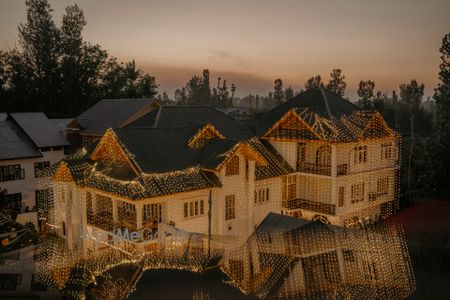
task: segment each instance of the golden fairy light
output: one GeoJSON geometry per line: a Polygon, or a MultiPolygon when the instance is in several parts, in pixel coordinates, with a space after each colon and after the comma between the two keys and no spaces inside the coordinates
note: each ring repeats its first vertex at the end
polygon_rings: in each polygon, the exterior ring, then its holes
{"type": "MultiPolygon", "coordinates": [[[[109,129],[98,142],[68,157],[50,169],[45,184],[53,189],[42,208],[41,220],[54,235],[42,268],[48,281],[62,289],[94,283],[97,276],[126,262],[138,265],[136,279],[143,270],[159,268],[183,269],[197,272],[218,264],[230,277],[230,283],[247,293],[264,298],[275,291],[280,298],[298,295],[313,297],[318,293],[338,292],[344,295],[370,291],[383,298],[407,297],[415,287],[403,237],[399,230],[372,225],[393,212],[397,205],[399,189],[400,136],[386,124],[379,112],[360,110],[352,104],[322,89],[312,89],[273,109],[246,125],[214,111],[214,118],[204,114],[187,119],[185,125],[170,127],[171,122],[163,122],[164,114],[160,115],[160,122],[169,126],[160,128],[156,123],[143,128],[109,129]],[[304,224],[293,228],[261,229],[269,213],[276,213],[290,225],[294,219],[304,224]],[[72,270],[81,270],[82,276],[72,270]]],[[[105,282],[121,280],[105,275],[105,282]]]]}

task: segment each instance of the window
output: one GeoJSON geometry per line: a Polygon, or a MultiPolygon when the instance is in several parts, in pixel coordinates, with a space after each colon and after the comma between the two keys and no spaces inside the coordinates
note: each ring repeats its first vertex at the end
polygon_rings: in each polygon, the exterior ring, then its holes
{"type": "Polygon", "coordinates": [[[161,204],[157,203],[152,203],[154,204],[144,204],[143,207],[143,214],[144,212],[143,219],[145,221],[154,221],[161,222],[162,208],[161,204]]]}
{"type": "Polygon", "coordinates": [[[297,144],[297,162],[305,162],[306,160],[306,144],[302,142],[297,144]]]}
{"type": "Polygon", "coordinates": [[[21,275],[19,274],[0,274],[0,290],[7,291],[12,291],[16,290],[16,287],[21,284],[21,275]]]}
{"type": "Polygon", "coordinates": [[[270,197],[269,188],[267,187],[263,187],[255,190],[254,199],[255,203],[265,203],[269,201],[270,197]]]}
{"type": "Polygon", "coordinates": [[[384,160],[389,160],[393,158],[393,147],[392,143],[383,143],[381,146],[381,159],[384,160]]]}
{"type": "Polygon", "coordinates": [[[338,201],[339,207],[345,206],[344,205],[344,201],[345,191],[344,186],[340,186],[339,188],[338,201]]]}
{"type": "Polygon", "coordinates": [[[322,166],[330,166],[331,164],[331,147],[329,146],[322,146],[317,150],[316,157],[316,164],[322,166]]]}
{"type": "Polygon", "coordinates": [[[351,203],[353,203],[360,202],[364,200],[364,183],[360,183],[352,185],[351,190],[351,203]]]}
{"type": "Polygon", "coordinates": [[[18,165],[14,165],[0,166],[0,182],[4,181],[8,181],[24,179],[25,177],[25,173],[24,169],[21,169],[21,165],[19,163],[18,165]]]}
{"type": "Polygon", "coordinates": [[[366,146],[356,146],[358,147],[354,147],[354,164],[359,164],[366,163],[367,161],[367,151],[368,147],[366,146]]]}
{"type": "Polygon", "coordinates": [[[195,200],[191,200],[183,203],[183,214],[184,218],[188,218],[193,217],[204,215],[205,211],[204,210],[204,200],[203,199],[199,199],[195,200]]]}
{"type": "Polygon", "coordinates": [[[231,220],[235,218],[235,195],[229,195],[225,197],[225,220],[231,220]]]}
{"type": "Polygon", "coordinates": [[[380,195],[387,195],[389,191],[389,177],[384,177],[386,178],[379,178],[377,181],[377,194],[380,195]]]}
{"type": "Polygon", "coordinates": [[[238,175],[239,173],[239,157],[235,155],[227,162],[225,169],[225,175],[227,176],[234,175],[238,175]]]}
{"type": "Polygon", "coordinates": [[[34,164],[34,173],[36,178],[41,177],[42,175],[42,171],[50,167],[50,162],[48,161],[44,161],[46,162],[38,162],[34,164]]]}
{"type": "Polygon", "coordinates": [[[7,194],[4,196],[4,200],[6,204],[7,207],[14,210],[18,213],[20,213],[22,208],[22,193],[14,193],[12,194],[7,194]]]}

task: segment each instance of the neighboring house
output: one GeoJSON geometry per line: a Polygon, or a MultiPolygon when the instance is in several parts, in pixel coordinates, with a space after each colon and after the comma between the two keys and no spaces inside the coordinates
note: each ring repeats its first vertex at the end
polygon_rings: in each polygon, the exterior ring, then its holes
{"type": "Polygon", "coordinates": [[[259,298],[304,299],[326,299],[330,298],[347,299],[365,298],[372,299],[403,299],[412,294],[415,288],[413,271],[402,233],[393,227],[383,227],[379,226],[375,229],[360,230],[335,226],[316,221],[311,221],[270,213],[242,246],[231,247],[225,255],[224,270],[238,287],[246,293],[255,295],[259,298]]]}
{"type": "Polygon", "coordinates": [[[72,145],[79,148],[84,147],[101,137],[108,128],[120,128],[142,116],[159,106],[158,102],[150,99],[103,99],[68,123],[66,128],[67,134],[67,138],[72,145]]]}
{"type": "MultiPolygon", "coordinates": [[[[107,130],[99,142],[66,159],[54,168],[54,207],[52,224],[60,228],[60,233],[72,244],[81,243],[78,227],[84,232],[100,231],[107,232],[126,227],[131,230],[156,229],[158,223],[170,224],[191,232],[248,237],[269,212],[274,212],[344,226],[357,226],[361,223],[370,223],[391,213],[393,204],[398,195],[399,157],[399,135],[389,127],[378,112],[361,110],[356,106],[322,88],[313,88],[274,108],[252,121],[238,121],[211,107],[156,106],[152,111],[120,128],[107,130]]],[[[138,248],[146,243],[133,243],[138,248]]]]}
{"type": "Polygon", "coordinates": [[[37,207],[41,199],[46,199],[51,192],[44,186],[38,184],[42,175],[41,172],[52,164],[57,162],[64,158],[64,147],[70,146],[65,138],[44,114],[40,112],[34,113],[8,113],[6,118],[0,122],[0,188],[7,190],[7,203],[3,204],[15,210],[17,214],[17,221],[23,224],[30,220],[38,228],[38,218],[37,207]]]}

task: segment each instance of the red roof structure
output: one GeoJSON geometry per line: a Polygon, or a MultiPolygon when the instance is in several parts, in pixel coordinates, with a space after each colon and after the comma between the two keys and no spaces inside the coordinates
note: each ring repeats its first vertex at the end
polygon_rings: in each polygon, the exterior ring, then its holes
{"type": "Polygon", "coordinates": [[[450,236],[450,201],[445,201],[432,199],[428,199],[416,205],[403,210],[386,218],[385,223],[389,225],[400,225],[404,230],[407,235],[420,235],[424,234],[429,235],[445,235],[450,236]]]}

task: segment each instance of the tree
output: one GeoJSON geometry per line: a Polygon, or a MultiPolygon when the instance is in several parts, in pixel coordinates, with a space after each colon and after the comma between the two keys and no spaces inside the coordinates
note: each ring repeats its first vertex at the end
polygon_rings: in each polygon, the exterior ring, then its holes
{"type": "Polygon", "coordinates": [[[25,2],[27,15],[26,22],[19,25],[19,46],[9,51],[0,52],[0,104],[2,110],[25,111],[43,111],[50,117],[73,117],[94,104],[102,98],[131,98],[152,97],[156,95],[158,86],[154,77],[136,68],[133,61],[124,64],[111,56],[99,46],[84,42],[82,34],[86,21],[83,12],[76,4],[67,7],[60,26],[56,25],[52,17],[52,10],[47,0],[28,0],[25,2]]]}
{"type": "Polygon", "coordinates": [[[282,103],[284,98],[283,85],[282,80],[279,78],[274,81],[274,91],[273,96],[276,102],[276,104],[280,104],[282,103]]]}
{"type": "Polygon", "coordinates": [[[412,80],[409,84],[402,84],[399,86],[400,90],[400,103],[404,105],[407,109],[411,110],[415,110],[419,109],[424,93],[424,84],[418,84],[416,80],[412,80]]]}
{"type": "Polygon", "coordinates": [[[295,96],[295,93],[292,87],[290,86],[286,88],[284,92],[285,101],[289,100],[295,96]]]}
{"type": "Polygon", "coordinates": [[[373,101],[375,83],[373,81],[369,80],[367,81],[361,81],[359,82],[359,86],[357,92],[358,98],[359,96],[358,104],[361,108],[366,109],[372,109],[373,107],[372,99],[373,101]]]}
{"type": "Polygon", "coordinates": [[[23,99],[25,106],[31,105],[37,110],[42,110],[47,106],[53,113],[58,105],[59,97],[59,87],[60,77],[58,73],[58,60],[60,52],[59,44],[60,40],[60,33],[53,20],[51,14],[52,10],[47,0],[26,0],[26,23],[19,26],[19,44],[21,48],[21,63],[26,70],[27,80],[31,80],[33,84],[30,91],[27,99],[23,99]]]}
{"type": "Polygon", "coordinates": [[[450,144],[450,32],[442,38],[442,45],[440,49],[441,55],[441,63],[439,67],[439,77],[440,81],[435,91],[434,97],[436,101],[437,109],[439,117],[439,145],[437,151],[439,158],[438,164],[434,166],[438,171],[438,176],[434,179],[437,184],[437,189],[440,193],[448,195],[450,192],[450,187],[448,184],[448,179],[450,176],[450,158],[449,154],[450,144]]]}
{"type": "Polygon", "coordinates": [[[309,78],[305,84],[305,89],[308,89],[316,87],[323,87],[323,84],[321,80],[321,76],[319,75],[317,75],[314,77],[309,78]]]}
{"type": "Polygon", "coordinates": [[[345,80],[344,82],[345,77],[342,73],[341,69],[333,69],[331,73],[330,74],[331,78],[326,86],[327,89],[332,92],[339,96],[344,96],[345,92],[346,85],[345,80]]]}

